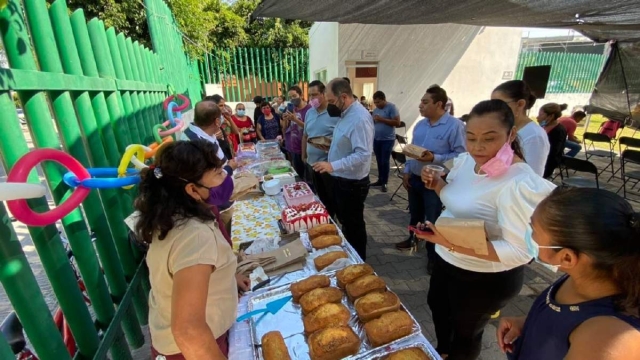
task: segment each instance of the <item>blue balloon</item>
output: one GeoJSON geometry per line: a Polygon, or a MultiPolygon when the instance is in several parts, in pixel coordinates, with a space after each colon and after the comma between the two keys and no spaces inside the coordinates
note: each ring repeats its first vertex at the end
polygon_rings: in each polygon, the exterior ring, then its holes
{"type": "Polygon", "coordinates": [[[124,186],[135,185],[139,183],[140,181],[139,171],[132,168],[127,170],[126,176],[118,179],[118,172],[117,168],[89,168],[87,170],[92,177],[84,180],[79,180],[76,175],[71,172],[67,172],[63,177],[63,181],[70,187],[74,188],[80,186],[92,189],[102,189],[119,188],[124,186]]]}
{"type": "MultiPolygon", "coordinates": [[[[167,113],[168,119],[172,128],[176,126],[176,125],[173,108],[178,107],[177,103],[173,102],[170,102],[167,107],[167,113]]],[[[181,118],[181,113],[177,111],[177,118],[181,118]]]]}

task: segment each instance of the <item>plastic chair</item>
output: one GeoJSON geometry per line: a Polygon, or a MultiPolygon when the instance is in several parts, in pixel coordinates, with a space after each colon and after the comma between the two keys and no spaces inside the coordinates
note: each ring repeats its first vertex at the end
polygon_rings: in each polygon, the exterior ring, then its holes
{"type": "Polygon", "coordinates": [[[616,173],[614,166],[615,158],[617,156],[614,151],[614,143],[612,139],[606,135],[597,133],[585,132],[583,138],[583,146],[587,162],[593,157],[608,158],[609,160],[609,164],[599,172],[599,175],[605,172],[610,166],[612,175],[609,179],[610,180],[616,173]],[[604,143],[608,145],[609,150],[596,149],[595,144],[597,143],[604,143]]]}
{"type": "MultiPolygon", "coordinates": [[[[568,177],[568,172],[566,177],[562,176],[562,185],[566,187],[576,187],[595,188],[599,189],[599,172],[597,167],[589,161],[563,156],[562,159],[562,167],[566,170],[573,170],[576,172],[580,172],[589,173],[594,175],[595,180],[590,179],[577,176],[568,177]]],[[[562,175],[562,170],[560,172],[562,175]]]]}
{"type": "MultiPolygon", "coordinates": [[[[633,182],[633,186],[628,190],[633,190],[640,181],[640,170],[628,170],[628,164],[632,164],[640,166],[640,150],[626,149],[621,154],[621,169],[623,185],[620,187],[623,191],[623,197],[628,200],[639,202],[637,198],[631,199],[627,194],[628,191],[627,186],[627,182],[633,182]]],[[[635,195],[640,197],[640,194],[635,195]]]]}

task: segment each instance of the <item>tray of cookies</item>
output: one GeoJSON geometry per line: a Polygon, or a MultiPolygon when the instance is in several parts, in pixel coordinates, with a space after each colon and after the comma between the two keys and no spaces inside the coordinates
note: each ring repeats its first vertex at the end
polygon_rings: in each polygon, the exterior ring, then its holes
{"type": "Polygon", "coordinates": [[[264,308],[267,303],[289,296],[293,298],[282,309],[274,314],[269,313],[252,318],[249,322],[256,358],[265,360],[285,359],[335,360],[344,358],[355,359],[374,350],[398,344],[421,333],[419,324],[401,303],[398,297],[388,289],[383,279],[376,276],[371,266],[364,264],[354,264],[329,274],[316,274],[291,284],[255,295],[248,300],[248,311],[264,308]]]}

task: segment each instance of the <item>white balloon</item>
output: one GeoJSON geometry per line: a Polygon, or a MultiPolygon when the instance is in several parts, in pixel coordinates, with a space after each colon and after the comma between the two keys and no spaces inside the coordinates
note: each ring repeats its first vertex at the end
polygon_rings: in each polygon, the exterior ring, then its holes
{"type": "MultiPolygon", "coordinates": [[[[148,166],[143,163],[144,162],[139,161],[135,155],[133,155],[130,161],[133,164],[135,168],[140,169],[148,167],[148,166]]],[[[145,152],[148,152],[152,150],[148,147],[143,145],[139,145],[142,146],[145,152]]],[[[135,144],[127,146],[126,150],[128,150],[133,146],[137,146],[135,144]]]]}
{"type": "Polygon", "coordinates": [[[23,183],[0,183],[0,201],[16,200],[23,199],[39,198],[45,195],[47,190],[45,186],[41,184],[23,183]]]}

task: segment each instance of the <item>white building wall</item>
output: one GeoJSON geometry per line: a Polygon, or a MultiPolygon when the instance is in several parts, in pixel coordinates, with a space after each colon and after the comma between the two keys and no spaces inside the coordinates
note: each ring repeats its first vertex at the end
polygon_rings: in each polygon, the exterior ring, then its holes
{"type": "Polygon", "coordinates": [[[338,44],[339,24],[328,22],[315,22],[312,26],[309,32],[309,39],[310,49],[309,53],[310,73],[310,79],[315,80],[316,78],[315,73],[323,70],[327,70],[327,81],[338,76],[338,44]]]}

